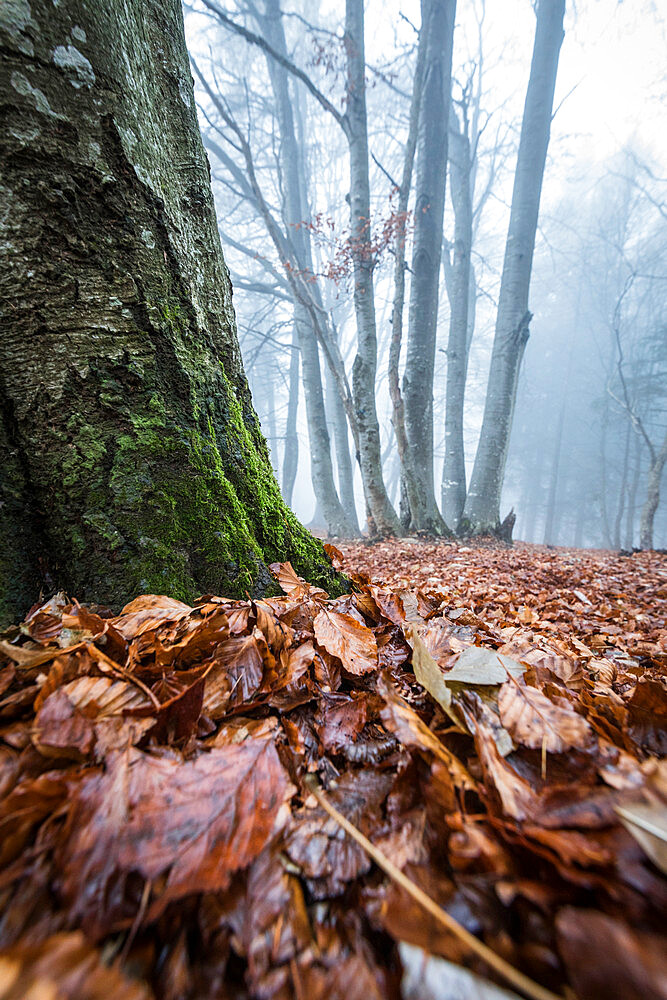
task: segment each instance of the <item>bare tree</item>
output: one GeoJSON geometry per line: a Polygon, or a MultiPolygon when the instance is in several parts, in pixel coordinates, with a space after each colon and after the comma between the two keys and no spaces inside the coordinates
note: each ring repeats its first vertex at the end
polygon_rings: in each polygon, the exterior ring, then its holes
{"type": "Polygon", "coordinates": [[[541,192],[549,138],[559,54],[563,38],[563,23],[565,0],[538,0],[535,40],[523,116],[496,323],[496,327],[482,427],[462,522],[464,529],[479,533],[498,530],[500,523],[500,500],[515,402],[519,369],[528,337],[531,314],[528,309],[528,298],[541,192]]]}
{"type": "Polygon", "coordinates": [[[406,428],[416,474],[412,489],[417,501],[410,499],[412,529],[438,534],[449,532],[435,502],[433,456],[433,386],[447,161],[453,36],[456,5],[455,0],[429,0],[425,13],[426,47],[423,92],[420,108],[415,191],[415,217],[406,365],[403,382],[406,428]]]}

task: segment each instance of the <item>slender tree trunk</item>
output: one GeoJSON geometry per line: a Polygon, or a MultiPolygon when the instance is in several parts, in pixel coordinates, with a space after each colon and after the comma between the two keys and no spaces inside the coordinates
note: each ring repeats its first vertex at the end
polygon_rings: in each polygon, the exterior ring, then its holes
{"type": "Polygon", "coordinates": [[[647,497],[641,512],[640,525],[640,549],[651,549],[653,545],[653,529],[654,519],[660,500],[660,484],[667,457],[667,432],[660,448],[653,456],[649,469],[647,484],[647,497]]]}
{"type": "MultiPolygon", "coordinates": [[[[302,362],[302,371],[311,456],[311,478],[317,502],[330,534],[348,536],[354,533],[353,525],[348,520],[337,493],[333,473],[330,442],[327,424],[317,338],[307,309],[297,301],[294,308],[295,323],[302,362]]],[[[289,91],[289,76],[284,67],[267,54],[266,61],[274,93],[281,141],[280,154],[283,183],[283,217],[300,268],[312,270],[312,261],[307,228],[296,224],[304,222],[308,213],[299,167],[301,160],[296,134],[292,104],[289,91]]],[[[264,0],[266,16],[259,19],[267,41],[282,55],[286,55],[286,45],[279,0],[264,0]]]]}
{"type": "Polygon", "coordinates": [[[464,513],[467,528],[479,533],[497,530],[500,522],[500,502],[520,365],[529,333],[528,297],[541,191],[549,137],[559,53],[562,42],[565,0],[539,0],[534,47],[521,131],[493,348],[483,422],[464,513]]]}
{"type": "Polygon", "coordinates": [[[388,381],[392,410],[392,418],[400,464],[401,492],[406,495],[401,501],[401,525],[407,529],[411,519],[411,509],[418,510],[421,502],[421,493],[418,486],[418,476],[414,460],[414,453],[409,444],[405,420],[405,406],[400,387],[399,374],[405,295],[407,215],[418,132],[427,42],[429,0],[421,0],[422,21],[419,36],[417,58],[414,72],[408,132],[404,151],[403,170],[398,196],[397,211],[399,222],[396,228],[394,243],[394,288],[388,368],[388,381]]]}
{"type": "Polygon", "coordinates": [[[563,432],[568,399],[565,395],[562,400],[557,424],[550,472],[544,534],[544,544],[556,544],[554,525],[557,502],[563,432]]]}
{"type": "Polygon", "coordinates": [[[354,491],[354,472],[350,449],[347,417],[332,371],[327,364],[326,375],[327,401],[331,415],[338,477],[338,488],[341,502],[352,531],[355,536],[360,534],[354,491]]]}
{"type": "Polygon", "coordinates": [[[540,448],[535,462],[528,471],[528,485],[523,502],[525,516],[523,533],[520,537],[529,542],[535,542],[537,537],[536,526],[540,509],[542,494],[542,478],[545,456],[544,448],[540,448]]]}
{"type": "Polygon", "coordinates": [[[373,523],[368,528],[383,535],[400,534],[399,521],[387,495],[382,472],[379,428],[376,405],[377,340],[373,282],[374,257],[370,240],[370,194],[365,77],[364,16],[364,0],[346,0],[345,43],[347,70],[347,109],[345,117],[350,156],[350,207],[355,311],[357,322],[357,350],[352,373],[352,389],[358,428],[358,450],[366,501],[373,523]]]}
{"type": "Polygon", "coordinates": [[[289,375],[288,404],[284,440],[284,447],[282,471],[282,494],[286,504],[291,507],[298,464],[299,450],[299,444],[297,430],[297,422],[299,395],[299,384],[300,354],[298,346],[298,338],[295,321],[293,328],[289,375]]]}
{"type": "Polygon", "coordinates": [[[634,523],[636,507],[637,490],[639,485],[641,466],[641,447],[639,439],[635,434],[632,437],[634,457],[631,483],[629,488],[625,530],[625,538],[624,547],[629,550],[633,549],[634,541],[634,523]]]}
{"type": "Polygon", "coordinates": [[[202,592],[261,592],[272,585],[265,563],[291,558],[310,579],[332,579],[321,546],[305,531],[282,501],[252,404],[238,346],[229,278],[222,255],[210,187],[209,170],[199,134],[179,0],[108,0],[103,4],[34,0],[2,38],[3,127],[0,131],[6,200],[2,208],[5,241],[13,264],[1,274],[0,301],[8,306],[0,348],[3,472],[0,488],[1,616],[10,618],[39,596],[37,583],[63,587],[78,597],[116,604],[147,590],[190,600],[202,592]]]}
{"type": "Polygon", "coordinates": [[[607,499],[607,434],[609,418],[609,409],[606,395],[602,419],[602,423],[600,441],[600,502],[601,524],[603,540],[604,544],[608,547],[612,547],[612,541],[609,521],[607,499]]]}
{"type": "Polygon", "coordinates": [[[456,114],[450,114],[450,185],[455,217],[455,229],[448,292],[450,304],[450,321],[447,356],[445,433],[445,455],[442,474],[441,499],[443,517],[451,527],[457,530],[464,510],[466,495],[465,457],[463,431],[464,403],[469,354],[470,332],[469,316],[471,280],[471,256],[473,232],[473,217],[470,142],[465,130],[459,130],[456,114]]]}
{"type": "Polygon", "coordinates": [[[615,548],[621,548],[621,528],[626,499],[626,492],[628,485],[629,458],[630,452],[630,441],[632,433],[631,422],[627,422],[621,478],[618,496],[617,508],[614,522],[613,541],[615,548]]]}
{"type": "Polygon", "coordinates": [[[433,456],[433,387],[447,159],[453,37],[456,0],[430,0],[426,33],[427,41],[423,96],[421,103],[415,191],[415,222],[410,295],[408,341],[403,387],[407,433],[417,476],[415,484],[419,499],[418,510],[411,510],[413,528],[441,534],[448,531],[435,502],[433,456]]]}

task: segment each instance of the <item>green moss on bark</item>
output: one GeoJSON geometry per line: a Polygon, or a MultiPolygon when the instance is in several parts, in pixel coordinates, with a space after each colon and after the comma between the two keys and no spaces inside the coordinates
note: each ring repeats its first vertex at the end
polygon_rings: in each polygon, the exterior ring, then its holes
{"type": "Polygon", "coordinates": [[[237,342],[230,281],[220,247],[207,164],[197,123],[179,0],[146,3],[141,0],[92,5],[34,0],[24,39],[0,31],[6,57],[0,66],[0,84],[8,97],[0,137],[8,198],[4,220],[14,266],[0,278],[7,333],[0,340],[1,399],[7,408],[0,423],[0,458],[13,474],[0,478],[1,590],[5,591],[4,619],[18,617],[43,590],[61,587],[80,598],[118,606],[143,591],[164,592],[189,601],[206,591],[238,596],[276,589],[266,565],[289,558],[301,574],[330,590],[340,586],[319,543],[306,532],[282,501],[249,394],[237,342]],[[92,67],[82,81],[54,63],[51,55],[76,22],[81,30],[81,55],[92,67]],[[32,89],[11,84],[17,73],[30,78],[32,89]]]}

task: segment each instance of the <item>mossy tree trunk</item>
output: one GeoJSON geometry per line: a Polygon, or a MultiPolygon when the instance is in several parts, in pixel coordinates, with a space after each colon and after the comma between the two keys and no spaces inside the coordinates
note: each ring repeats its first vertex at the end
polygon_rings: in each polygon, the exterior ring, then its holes
{"type": "Polygon", "coordinates": [[[282,502],[248,390],[237,341],[229,275],[220,248],[206,159],[198,130],[179,0],[109,0],[101,5],[72,0],[10,0],[0,10],[3,108],[0,135],[4,166],[2,194],[7,263],[0,280],[2,306],[0,461],[0,617],[6,620],[26,610],[42,589],[65,587],[78,597],[116,604],[148,590],[187,599],[210,590],[232,594],[263,591],[271,585],[266,563],[287,558],[312,580],[331,583],[331,571],[322,550],[282,502]]]}

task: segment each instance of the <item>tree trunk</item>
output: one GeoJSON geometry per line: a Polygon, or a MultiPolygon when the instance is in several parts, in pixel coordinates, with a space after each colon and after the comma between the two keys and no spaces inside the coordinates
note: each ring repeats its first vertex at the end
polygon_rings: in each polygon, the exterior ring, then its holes
{"type": "MultiPolygon", "coordinates": [[[[302,362],[302,371],[311,456],[311,478],[318,506],[329,531],[332,535],[351,536],[354,530],[345,513],[337,493],[333,473],[330,440],[327,424],[317,338],[307,309],[300,302],[295,302],[294,315],[302,362]]],[[[280,160],[283,183],[283,219],[300,269],[312,271],[312,259],[307,227],[301,225],[308,215],[300,168],[301,157],[296,134],[287,70],[267,53],[266,60],[275,98],[278,123],[280,131],[280,160]]],[[[286,55],[287,51],[279,0],[264,0],[266,16],[259,18],[263,33],[270,45],[281,55],[286,55]]]]}
{"type": "Polygon", "coordinates": [[[398,224],[395,229],[394,244],[394,291],[391,320],[391,333],[388,364],[388,383],[392,409],[392,419],[400,464],[401,497],[400,502],[400,521],[404,530],[409,527],[411,519],[411,509],[418,510],[420,503],[420,493],[413,452],[409,444],[405,420],[405,406],[400,387],[399,372],[402,341],[405,294],[407,215],[418,134],[427,40],[429,0],[421,0],[421,11],[422,17],[414,75],[407,137],[404,150],[402,175],[397,206],[398,224]]]}
{"type": "Polygon", "coordinates": [[[299,382],[300,354],[298,346],[298,338],[295,321],[292,337],[289,376],[288,403],[285,430],[281,488],[283,499],[288,506],[292,506],[292,499],[298,464],[299,450],[299,443],[297,429],[297,422],[299,395],[299,382]]]}
{"type": "Polygon", "coordinates": [[[345,43],[347,70],[347,108],[345,118],[350,157],[350,207],[355,311],[357,323],[357,350],[352,373],[352,387],[358,430],[358,450],[366,501],[373,523],[368,528],[383,535],[400,534],[399,521],[387,495],[382,472],[379,428],[376,405],[377,339],[373,284],[374,259],[370,239],[370,193],[365,83],[364,0],[346,0],[345,43]]]}
{"type": "Polygon", "coordinates": [[[548,144],[559,53],[563,37],[564,0],[539,0],[534,47],[521,131],[491,362],[482,427],[464,514],[465,526],[477,533],[496,530],[500,522],[500,501],[514,408],[519,369],[527,340],[531,314],[528,310],[528,297],[541,191],[548,144]]]}
{"type": "Polygon", "coordinates": [[[542,478],[545,459],[545,448],[539,448],[534,460],[526,470],[525,474],[528,478],[527,488],[522,492],[522,503],[524,516],[521,539],[527,542],[537,542],[537,524],[541,506],[542,494],[542,478]]]}
{"type": "Polygon", "coordinates": [[[614,523],[613,539],[614,547],[620,549],[621,545],[621,529],[626,499],[626,493],[628,486],[629,458],[630,452],[630,441],[632,433],[632,427],[629,420],[626,427],[626,435],[625,439],[623,461],[621,473],[621,479],[618,496],[617,507],[614,523]]]}
{"type": "Polygon", "coordinates": [[[354,470],[351,456],[348,429],[348,423],[344,407],[331,369],[327,364],[326,369],[326,380],[327,402],[333,426],[333,434],[337,467],[338,490],[342,506],[354,536],[358,536],[360,532],[354,492],[354,470]]]}
{"type": "Polygon", "coordinates": [[[416,473],[416,486],[419,498],[418,510],[411,510],[413,528],[441,534],[447,530],[436,504],[434,490],[433,445],[433,387],[447,159],[453,34],[456,0],[430,0],[426,26],[427,45],[423,93],[421,104],[415,191],[415,219],[406,364],[403,382],[406,428],[416,473]]]}
{"type": "Polygon", "coordinates": [[[190,601],[202,592],[261,592],[272,586],[265,563],[288,558],[310,579],[333,580],[322,550],[283,503],[252,404],[238,348],[229,277],[221,252],[210,187],[208,165],[199,136],[179,0],[109,0],[104,4],[34,0],[14,7],[20,14],[3,34],[3,126],[0,133],[5,167],[4,237],[12,252],[12,269],[5,271],[0,298],[8,307],[0,349],[3,475],[1,488],[2,617],[12,618],[38,597],[38,585],[65,587],[73,596],[115,604],[152,590],[190,601]]]}
{"type": "Polygon", "coordinates": [[[445,433],[445,456],[443,464],[441,499],[443,518],[456,531],[464,511],[466,495],[465,456],[463,430],[464,403],[469,354],[470,336],[469,314],[471,281],[471,256],[473,233],[473,212],[471,174],[472,170],[470,142],[466,129],[460,131],[455,114],[450,114],[450,186],[455,218],[455,231],[448,294],[450,302],[450,321],[447,356],[445,433]]]}
{"type": "Polygon", "coordinates": [[[660,484],[667,457],[667,432],[659,451],[653,455],[649,470],[647,485],[647,497],[641,512],[640,527],[640,549],[651,549],[653,545],[653,529],[654,517],[660,501],[660,484]]]}
{"type": "Polygon", "coordinates": [[[634,458],[631,483],[629,487],[625,529],[625,538],[624,547],[628,550],[633,549],[634,539],[634,524],[637,492],[639,484],[641,467],[641,444],[639,438],[633,434],[632,439],[634,458]]]}

